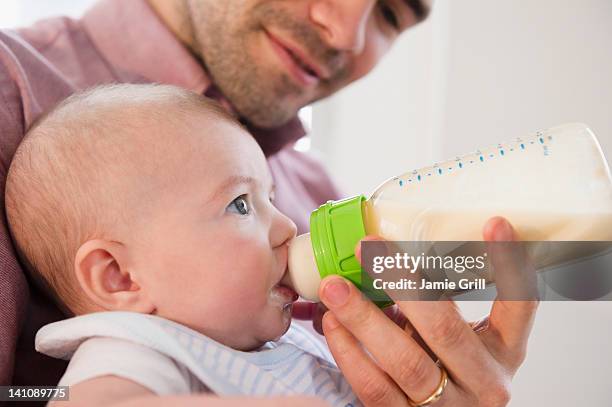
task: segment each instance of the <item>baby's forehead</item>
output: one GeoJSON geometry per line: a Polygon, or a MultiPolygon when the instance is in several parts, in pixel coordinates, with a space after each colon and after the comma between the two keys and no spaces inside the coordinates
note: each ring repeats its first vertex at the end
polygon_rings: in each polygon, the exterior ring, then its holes
{"type": "Polygon", "coordinates": [[[266,189],[270,188],[273,182],[271,174],[265,157],[260,147],[251,135],[242,128],[229,123],[218,123],[203,131],[198,141],[202,144],[202,150],[193,149],[189,152],[192,158],[202,165],[202,170],[213,176],[215,180],[230,178],[234,179],[249,180],[249,184],[266,189]]]}
{"type": "Polygon", "coordinates": [[[145,144],[142,154],[135,152],[139,160],[146,161],[148,166],[153,165],[159,170],[158,175],[167,180],[177,178],[180,183],[190,183],[197,187],[211,187],[229,179],[250,178],[252,186],[267,190],[271,189],[273,181],[263,152],[252,136],[242,127],[232,122],[219,118],[195,114],[188,117],[179,125],[164,123],[153,127],[156,134],[148,140],[159,145],[146,144],[147,135],[135,147],[145,144]],[[152,155],[148,156],[147,150],[152,155]]]}
{"type": "Polygon", "coordinates": [[[47,134],[59,150],[71,155],[90,158],[75,161],[74,175],[78,178],[91,173],[104,177],[104,184],[110,187],[120,187],[124,190],[151,191],[161,188],[208,183],[232,176],[249,175],[263,185],[272,184],[264,155],[252,136],[232,117],[217,104],[201,96],[181,89],[164,86],[136,85],[123,85],[95,89],[72,97],[57,108],[43,123],[43,134],[47,134]],[[83,171],[84,164],[90,171],[83,171]]]}

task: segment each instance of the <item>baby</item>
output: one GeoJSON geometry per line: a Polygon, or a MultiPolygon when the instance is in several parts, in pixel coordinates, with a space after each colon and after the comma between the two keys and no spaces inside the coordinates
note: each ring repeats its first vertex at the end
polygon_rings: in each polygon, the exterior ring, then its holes
{"type": "Polygon", "coordinates": [[[295,224],[273,206],[274,185],[263,154],[254,139],[222,108],[200,96],[174,87],[157,85],[117,85],[99,88],[71,97],[34,124],[17,151],[10,168],[6,188],[6,214],[21,259],[32,274],[74,318],[48,325],[37,333],[37,350],[55,357],[72,359],[59,385],[69,385],[71,403],[89,405],[192,405],[217,396],[316,396],[320,399],[278,399],[281,405],[316,405],[322,399],[336,406],[360,404],[322,344],[298,326],[290,326],[292,305],[298,294],[281,283],[286,273],[288,243],[296,234],[295,224]]]}

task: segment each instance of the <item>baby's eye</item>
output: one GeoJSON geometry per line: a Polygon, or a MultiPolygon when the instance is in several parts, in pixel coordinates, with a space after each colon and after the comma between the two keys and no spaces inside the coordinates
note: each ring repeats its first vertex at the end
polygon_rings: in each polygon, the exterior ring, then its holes
{"type": "Polygon", "coordinates": [[[241,195],[233,200],[228,206],[229,211],[238,213],[242,215],[248,215],[250,211],[248,203],[246,197],[246,195],[241,195]]]}

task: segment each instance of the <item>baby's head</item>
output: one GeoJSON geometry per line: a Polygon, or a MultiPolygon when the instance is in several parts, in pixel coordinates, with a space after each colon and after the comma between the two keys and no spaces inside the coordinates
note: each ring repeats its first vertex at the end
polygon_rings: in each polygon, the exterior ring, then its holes
{"type": "Polygon", "coordinates": [[[9,171],[6,189],[6,209],[10,227],[20,255],[32,273],[40,278],[62,304],[75,314],[117,310],[154,314],[182,323],[236,349],[251,349],[283,334],[289,325],[295,292],[279,284],[286,270],[288,241],[295,235],[295,225],[273,206],[273,182],[263,154],[256,142],[235,120],[214,103],[196,94],[170,86],[150,85],[116,85],[95,89],[69,98],[35,124],[17,150],[9,171]]]}

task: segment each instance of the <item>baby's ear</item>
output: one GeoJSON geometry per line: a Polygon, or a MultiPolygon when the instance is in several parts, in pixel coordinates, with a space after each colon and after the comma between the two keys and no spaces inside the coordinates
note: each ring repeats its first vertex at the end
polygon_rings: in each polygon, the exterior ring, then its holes
{"type": "Polygon", "coordinates": [[[91,301],[106,310],[113,311],[129,311],[149,314],[155,310],[155,306],[150,301],[145,291],[134,279],[134,275],[130,268],[128,252],[127,248],[121,243],[98,239],[86,241],[80,246],[75,257],[75,273],[79,284],[91,301]]]}

